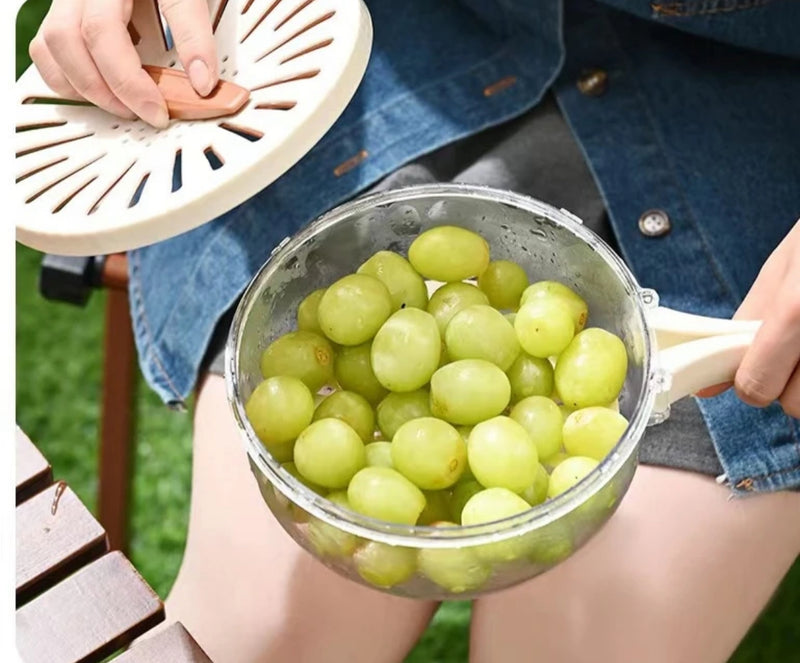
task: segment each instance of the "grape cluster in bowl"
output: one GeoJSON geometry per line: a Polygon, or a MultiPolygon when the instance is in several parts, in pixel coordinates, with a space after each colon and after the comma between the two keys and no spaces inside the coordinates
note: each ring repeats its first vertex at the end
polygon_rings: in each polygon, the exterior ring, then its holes
{"type": "MultiPolygon", "coordinates": [[[[490,245],[477,233],[455,226],[438,226],[421,233],[410,246],[407,256],[380,250],[352,273],[307,296],[297,308],[297,329],[274,340],[260,356],[262,379],[245,403],[246,418],[266,449],[283,468],[316,494],[359,515],[398,525],[456,528],[491,523],[525,512],[575,486],[614,448],[629,424],[616,405],[625,380],[628,360],[625,345],[617,336],[601,328],[586,327],[590,311],[577,293],[555,280],[530,283],[523,268],[508,260],[490,261],[490,245]]],[[[320,558],[349,558],[364,581],[383,588],[400,586],[419,575],[450,593],[476,591],[490,578],[495,564],[530,558],[529,542],[511,540],[475,549],[412,549],[363,540],[294,509],[294,519],[307,525],[307,538],[320,558]]]]}

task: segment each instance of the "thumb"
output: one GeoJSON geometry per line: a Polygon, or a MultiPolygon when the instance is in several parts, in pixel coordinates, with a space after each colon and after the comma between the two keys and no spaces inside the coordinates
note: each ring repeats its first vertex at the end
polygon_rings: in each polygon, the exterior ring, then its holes
{"type": "Polygon", "coordinates": [[[208,7],[206,0],[160,0],[160,9],[171,31],[178,55],[194,89],[202,96],[209,95],[218,83],[216,48],[208,7]]]}

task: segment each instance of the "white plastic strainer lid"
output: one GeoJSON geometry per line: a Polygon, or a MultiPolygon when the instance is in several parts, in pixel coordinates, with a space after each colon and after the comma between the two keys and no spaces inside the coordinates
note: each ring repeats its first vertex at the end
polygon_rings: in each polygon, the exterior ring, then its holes
{"type": "MultiPolygon", "coordinates": [[[[16,83],[15,214],[18,241],[39,250],[66,255],[95,255],[123,251],[160,241],[196,227],[235,207],[270,184],[306,154],[335,122],[355,92],[367,66],[372,40],[372,26],[362,0],[209,0],[215,30],[221,78],[251,90],[250,101],[235,115],[210,120],[174,121],[166,130],[156,130],[143,122],[123,120],[92,106],[67,104],[55,98],[32,65],[16,83]]],[[[143,63],[167,67],[180,66],[163,29],[155,0],[135,0],[131,31],[143,63]]]]}

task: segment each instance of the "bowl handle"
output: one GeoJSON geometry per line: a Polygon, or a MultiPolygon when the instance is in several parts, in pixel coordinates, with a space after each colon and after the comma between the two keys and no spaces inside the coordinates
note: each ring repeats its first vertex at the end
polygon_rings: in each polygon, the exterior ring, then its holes
{"type": "Polygon", "coordinates": [[[676,311],[663,307],[659,307],[651,313],[650,322],[655,332],[659,353],[659,366],[670,376],[669,399],[670,404],[709,386],[732,381],[744,355],[751,344],[760,325],[761,321],[738,321],[700,316],[676,311]]]}

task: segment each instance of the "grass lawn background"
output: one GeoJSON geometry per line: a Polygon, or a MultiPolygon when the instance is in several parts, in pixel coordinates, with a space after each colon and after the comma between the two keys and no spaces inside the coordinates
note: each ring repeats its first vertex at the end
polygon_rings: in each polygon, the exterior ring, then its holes
{"type": "MultiPolygon", "coordinates": [[[[16,358],[17,422],[39,446],[53,465],[55,479],[65,479],[90,509],[95,507],[97,483],[97,451],[104,293],[95,293],[85,309],[45,301],[37,293],[40,254],[17,245],[16,253],[17,345],[16,358]]],[[[191,439],[190,415],[167,411],[142,381],[136,399],[136,448],[131,520],[131,556],[138,569],[161,596],[166,596],[178,570],[185,540],[190,485],[191,439]]],[[[731,660],[735,663],[799,661],[800,652],[800,561],[785,580],[776,597],[731,660]]],[[[467,660],[469,603],[447,603],[442,608],[406,663],[461,663],[467,660]]],[[[17,20],[17,76],[28,66],[27,45],[50,4],[47,0],[28,0],[17,20]]]]}

